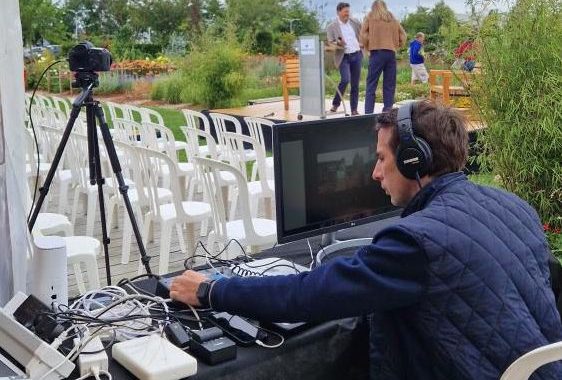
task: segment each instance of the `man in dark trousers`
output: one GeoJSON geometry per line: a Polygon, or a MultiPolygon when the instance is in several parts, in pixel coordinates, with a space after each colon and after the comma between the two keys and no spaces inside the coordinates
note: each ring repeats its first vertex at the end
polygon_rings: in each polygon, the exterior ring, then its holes
{"type": "Polygon", "coordinates": [[[363,55],[361,50],[363,46],[360,42],[361,23],[350,16],[350,4],[341,2],[337,6],[337,18],[326,29],[328,42],[335,46],[334,61],[337,68],[339,68],[341,79],[336,93],[332,103],[331,112],[336,112],[342,101],[341,96],[344,96],[348,83],[351,87],[350,94],[351,115],[358,115],[359,85],[363,55]]]}
{"type": "MultiPolygon", "coordinates": [[[[549,250],[541,224],[535,210],[515,195],[498,189],[473,184],[462,172],[467,158],[466,120],[457,111],[428,102],[418,102],[378,116],[377,162],[372,175],[390,196],[393,204],[404,208],[401,219],[375,235],[371,244],[360,249],[350,258],[337,258],[307,273],[289,276],[221,279],[213,283],[197,272],[187,271],[173,282],[171,297],[182,302],[261,320],[280,321],[320,321],[353,316],[370,315],[371,379],[479,379],[499,379],[504,370],[520,356],[538,347],[562,340],[562,326],[551,287],[548,264],[549,250]]],[[[558,379],[562,373],[562,365],[550,364],[537,371],[535,379],[558,379]]]]}

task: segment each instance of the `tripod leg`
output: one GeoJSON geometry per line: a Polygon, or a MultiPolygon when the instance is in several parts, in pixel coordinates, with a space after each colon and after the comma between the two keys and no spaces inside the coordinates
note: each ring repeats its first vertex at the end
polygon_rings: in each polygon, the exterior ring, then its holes
{"type": "Polygon", "coordinates": [[[110,241],[108,235],[107,228],[105,207],[103,190],[103,186],[105,183],[102,172],[101,162],[98,138],[96,126],[95,111],[94,109],[97,104],[93,102],[89,102],[86,107],[88,126],[88,137],[89,145],[94,150],[90,152],[90,169],[94,168],[94,173],[90,172],[91,181],[97,183],[101,221],[102,234],[107,281],[107,285],[111,285],[111,272],[109,256],[109,245],[110,241]]]}
{"type": "Polygon", "coordinates": [[[62,157],[64,150],[74,126],[75,121],[79,115],[82,103],[77,100],[73,106],[71,113],[60,142],[54,157],[50,168],[42,187],[39,189],[40,195],[33,211],[31,218],[28,223],[29,230],[31,233],[50,188],[52,181],[54,178],[58,166],[62,157]]]}
{"type": "Polygon", "coordinates": [[[111,165],[119,186],[119,190],[122,195],[123,199],[133,230],[139,249],[141,256],[141,261],[145,268],[148,274],[152,274],[149,262],[151,258],[147,254],[130,200],[127,193],[128,189],[123,177],[122,171],[112,138],[102,110],[98,103],[94,103],[94,108],[95,114],[99,122],[100,129],[109,158],[111,165]]]}

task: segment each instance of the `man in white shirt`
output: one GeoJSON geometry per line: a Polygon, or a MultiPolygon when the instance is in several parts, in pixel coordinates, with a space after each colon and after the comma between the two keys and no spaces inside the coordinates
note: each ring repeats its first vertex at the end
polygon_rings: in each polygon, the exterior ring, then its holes
{"type": "Polygon", "coordinates": [[[360,37],[361,23],[350,17],[350,7],[349,3],[340,2],[337,6],[337,19],[326,28],[328,42],[336,47],[334,58],[336,67],[339,67],[341,79],[335,96],[332,103],[331,112],[336,112],[342,101],[341,96],[343,96],[349,83],[351,86],[350,93],[351,115],[358,115],[359,85],[363,55],[361,49],[360,37]]]}

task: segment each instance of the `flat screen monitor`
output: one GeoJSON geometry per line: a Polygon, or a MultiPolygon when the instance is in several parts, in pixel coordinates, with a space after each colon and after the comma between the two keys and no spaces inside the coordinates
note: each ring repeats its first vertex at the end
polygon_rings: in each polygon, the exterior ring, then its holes
{"type": "Polygon", "coordinates": [[[352,117],[280,124],[274,126],[273,132],[276,205],[278,242],[284,243],[339,230],[398,215],[398,209],[392,205],[389,198],[379,184],[371,178],[376,159],[377,134],[374,128],[376,121],[376,114],[352,117]]]}

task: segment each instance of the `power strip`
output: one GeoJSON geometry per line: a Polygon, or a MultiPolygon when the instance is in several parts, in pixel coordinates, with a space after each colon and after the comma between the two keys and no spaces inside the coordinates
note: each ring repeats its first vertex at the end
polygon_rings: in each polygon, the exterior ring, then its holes
{"type": "Polygon", "coordinates": [[[178,380],[197,374],[197,363],[196,359],[172,344],[167,340],[159,335],[151,335],[117,343],[112,348],[112,357],[120,364],[128,370],[140,380],[178,380]]]}
{"type": "Polygon", "coordinates": [[[68,360],[66,360],[64,356],[25,327],[14,319],[13,313],[28,297],[22,293],[18,293],[8,303],[4,308],[0,308],[0,347],[23,366],[26,368],[26,373],[30,378],[35,379],[41,378],[53,368],[58,368],[42,380],[55,380],[67,378],[75,368],[74,364],[68,360]]]}

